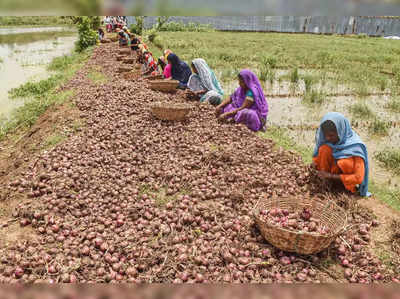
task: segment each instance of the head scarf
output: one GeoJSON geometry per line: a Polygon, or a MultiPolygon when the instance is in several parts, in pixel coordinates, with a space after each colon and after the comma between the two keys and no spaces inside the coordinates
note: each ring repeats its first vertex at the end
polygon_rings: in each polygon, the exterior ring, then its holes
{"type": "Polygon", "coordinates": [[[172,79],[177,80],[181,83],[186,84],[187,84],[188,81],[192,73],[190,67],[184,62],[180,60],[178,56],[171,52],[168,56],[167,60],[171,65],[171,69],[172,79]]]}
{"type": "Polygon", "coordinates": [[[318,155],[319,149],[322,145],[327,144],[332,148],[334,160],[338,160],[353,157],[360,157],[364,160],[365,168],[365,173],[364,180],[360,186],[359,191],[361,196],[371,196],[368,191],[369,171],[368,152],[366,146],[362,141],[359,135],[352,129],[349,121],[341,113],[331,112],[324,116],[316,133],[316,144],[313,155],[315,157],[318,155]],[[325,136],[320,126],[327,120],[331,121],[335,124],[339,139],[338,144],[333,144],[329,143],[325,140],[325,136]]]}
{"type": "Polygon", "coordinates": [[[197,71],[200,78],[201,83],[205,89],[206,88],[208,92],[209,91],[213,90],[222,96],[224,93],[214,73],[209,67],[205,60],[200,58],[196,59],[195,58],[192,62],[197,71]]]}
{"type": "MultiPolygon", "coordinates": [[[[265,97],[262,87],[256,75],[251,71],[246,69],[239,72],[244,81],[246,85],[252,92],[254,96],[254,101],[256,106],[256,110],[260,118],[265,121],[268,113],[268,104],[265,97]]],[[[231,95],[232,102],[237,108],[241,107],[246,97],[246,90],[240,87],[231,95]]]]}

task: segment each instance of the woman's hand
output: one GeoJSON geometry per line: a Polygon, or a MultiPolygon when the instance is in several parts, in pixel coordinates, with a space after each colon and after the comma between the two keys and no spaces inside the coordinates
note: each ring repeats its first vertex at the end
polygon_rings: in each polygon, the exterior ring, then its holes
{"type": "Polygon", "coordinates": [[[318,177],[322,179],[327,180],[333,179],[332,174],[328,172],[324,171],[318,171],[317,173],[318,177]]]}
{"type": "Polygon", "coordinates": [[[216,107],[216,111],[215,112],[217,117],[222,114],[223,110],[223,106],[221,104],[216,107]]]}
{"type": "Polygon", "coordinates": [[[221,120],[227,120],[231,115],[231,113],[227,112],[228,113],[224,113],[219,116],[219,120],[223,121],[221,120]]]}

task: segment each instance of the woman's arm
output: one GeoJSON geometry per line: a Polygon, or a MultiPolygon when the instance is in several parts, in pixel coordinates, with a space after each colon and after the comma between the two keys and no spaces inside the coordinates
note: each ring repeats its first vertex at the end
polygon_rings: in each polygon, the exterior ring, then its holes
{"type": "Polygon", "coordinates": [[[218,116],[223,112],[223,108],[232,102],[232,101],[231,97],[227,97],[223,102],[222,100],[222,103],[216,107],[216,116],[218,116]]]}
{"type": "Polygon", "coordinates": [[[364,160],[360,157],[354,157],[354,172],[350,174],[340,174],[339,176],[341,181],[346,185],[357,185],[361,184],[364,180],[365,174],[365,167],[364,160]]]}
{"type": "Polygon", "coordinates": [[[247,108],[250,108],[253,103],[255,102],[248,98],[247,97],[241,107],[234,110],[230,112],[225,113],[219,117],[222,118],[226,119],[228,118],[235,115],[240,111],[247,108]]]}

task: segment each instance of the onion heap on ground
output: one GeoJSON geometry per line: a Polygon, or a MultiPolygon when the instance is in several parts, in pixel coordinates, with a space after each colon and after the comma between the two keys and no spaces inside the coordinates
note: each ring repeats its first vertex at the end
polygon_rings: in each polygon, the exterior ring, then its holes
{"type": "Polygon", "coordinates": [[[275,148],[272,141],[261,138],[242,125],[222,124],[215,119],[213,107],[208,105],[193,105],[190,119],[184,122],[165,122],[154,119],[149,110],[150,103],[162,100],[183,102],[182,93],[167,95],[149,90],[145,81],[124,81],[116,71],[123,64],[114,60],[119,48],[112,44],[106,44],[96,49],[87,64],[64,88],[76,90],[76,104],[87,124],[81,133],[70,138],[50,151],[42,154],[25,175],[9,185],[12,190],[30,196],[30,201],[17,207],[14,216],[19,218],[22,226],[31,225],[38,234],[37,241],[18,242],[14,245],[0,250],[0,282],[150,282],[303,282],[350,281],[359,282],[388,281],[392,278],[378,260],[367,250],[372,221],[367,214],[354,213],[350,219],[353,227],[328,250],[314,256],[298,256],[275,249],[262,238],[251,217],[251,211],[258,200],[271,196],[294,196],[300,194],[308,197],[325,198],[314,178],[298,156],[275,148]],[[109,80],[107,84],[95,85],[86,76],[90,68],[101,66],[109,80]],[[329,276],[322,266],[327,260],[344,265],[343,275],[338,277],[329,276]]]}

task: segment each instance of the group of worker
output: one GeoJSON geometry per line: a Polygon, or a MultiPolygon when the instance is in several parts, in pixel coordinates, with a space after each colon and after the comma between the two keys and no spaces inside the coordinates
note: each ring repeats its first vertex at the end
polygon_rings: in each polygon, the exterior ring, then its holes
{"type": "MultiPolygon", "coordinates": [[[[138,37],[130,33],[126,26],[118,32],[120,45],[128,45],[136,54],[139,63],[143,64],[143,75],[161,75],[166,80],[177,80],[179,84],[178,88],[185,90],[188,98],[215,106],[217,118],[222,121],[230,121],[246,125],[252,132],[265,131],[268,113],[269,109],[262,86],[256,74],[250,70],[244,69],[238,75],[238,87],[231,96],[224,97],[224,92],[215,74],[204,59],[198,57],[192,61],[190,66],[169,49],[165,50],[162,56],[156,60],[145,43],[138,37]]],[[[351,127],[349,120],[342,114],[335,112],[330,112],[324,116],[316,133],[316,145],[314,150],[312,167],[316,169],[319,176],[323,179],[343,186],[348,192],[360,194],[362,196],[369,196],[368,187],[368,179],[369,169],[367,148],[359,136],[351,127]]]]}

